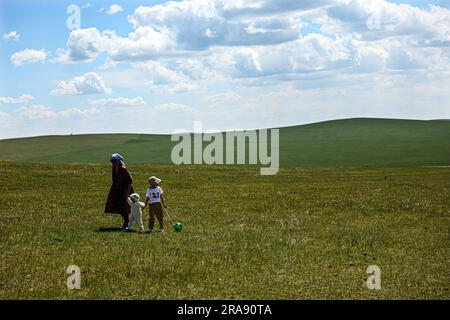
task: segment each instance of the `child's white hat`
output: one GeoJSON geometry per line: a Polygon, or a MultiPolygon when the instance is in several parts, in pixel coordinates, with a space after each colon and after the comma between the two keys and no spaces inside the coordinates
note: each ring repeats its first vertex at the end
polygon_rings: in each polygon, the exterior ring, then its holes
{"type": "Polygon", "coordinates": [[[148,182],[151,184],[157,184],[161,182],[162,180],[154,176],[153,176],[149,178],[148,182]]]}
{"type": "Polygon", "coordinates": [[[139,201],[140,199],[140,198],[139,194],[135,193],[134,193],[130,195],[130,198],[135,201],[139,201]]]}

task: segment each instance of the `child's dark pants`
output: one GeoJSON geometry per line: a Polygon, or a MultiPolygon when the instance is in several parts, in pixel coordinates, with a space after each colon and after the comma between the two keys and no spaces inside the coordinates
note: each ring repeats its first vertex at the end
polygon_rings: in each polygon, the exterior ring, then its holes
{"type": "Polygon", "coordinates": [[[150,220],[149,221],[149,230],[152,230],[154,226],[155,220],[155,214],[158,219],[160,228],[163,228],[163,209],[161,203],[157,202],[149,205],[150,220]]]}

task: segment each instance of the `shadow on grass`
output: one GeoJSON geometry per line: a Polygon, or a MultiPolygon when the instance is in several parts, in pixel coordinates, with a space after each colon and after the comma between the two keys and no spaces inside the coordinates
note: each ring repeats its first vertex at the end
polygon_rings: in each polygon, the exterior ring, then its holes
{"type": "Polygon", "coordinates": [[[101,227],[97,229],[96,228],[96,232],[100,233],[104,233],[119,232],[124,232],[124,230],[119,227],[101,227]]]}

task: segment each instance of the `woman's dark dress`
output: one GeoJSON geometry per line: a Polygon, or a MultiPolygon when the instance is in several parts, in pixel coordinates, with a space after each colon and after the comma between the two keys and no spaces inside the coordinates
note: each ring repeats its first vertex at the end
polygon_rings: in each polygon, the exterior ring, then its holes
{"type": "Polygon", "coordinates": [[[110,189],[109,193],[105,207],[105,213],[114,213],[121,214],[125,221],[128,221],[128,216],[130,212],[130,207],[127,202],[127,197],[134,192],[132,185],[133,180],[128,170],[125,166],[119,166],[116,173],[114,166],[112,169],[112,185],[110,189]]]}

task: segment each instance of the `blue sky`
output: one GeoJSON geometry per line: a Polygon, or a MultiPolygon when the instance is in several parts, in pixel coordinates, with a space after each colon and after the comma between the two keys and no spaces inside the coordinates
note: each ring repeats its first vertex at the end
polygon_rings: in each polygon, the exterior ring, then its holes
{"type": "Polygon", "coordinates": [[[174,2],[156,1],[57,1],[5,0],[0,2],[0,132],[0,138],[54,134],[116,132],[167,133],[180,128],[192,129],[194,121],[203,121],[205,130],[219,130],[284,126],[341,118],[360,117],[378,117],[424,119],[450,118],[450,93],[447,89],[450,78],[450,1],[320,0],[313,1],[275,0],[187,0],[174,2]],[[66,11],[73,3],[80,11],[80,26],[69,29],[66,22],[72,16],[66,11]]]}

